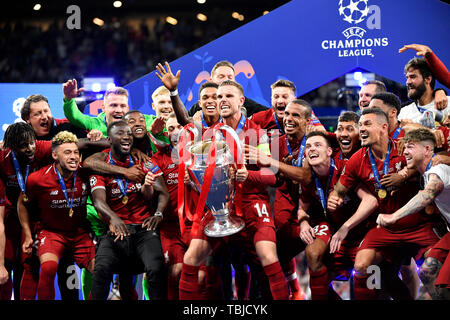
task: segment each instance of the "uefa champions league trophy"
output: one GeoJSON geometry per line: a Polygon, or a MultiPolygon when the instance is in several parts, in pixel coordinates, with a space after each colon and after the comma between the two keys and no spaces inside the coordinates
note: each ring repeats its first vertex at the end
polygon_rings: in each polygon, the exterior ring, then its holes
{"type": "Polygon", "coordinates": [[[207,196],[205,204],[211,211],[214,218],[204,229],[205,234],[210,237],[225,237],[241,231],[245,225],[244,221],[240,217],[230,216],[229,207],[235,194],[235,183],[232,178],[231,173],[235,160],[226,141],[220,131],[223,130],[227,132],[227,135],[232,137],[237,147],[237,151],[241,156],[241,146],[236,132],[230,126],[222,125],[216,132],[212,139],[199,141],[194,143],[188,147],[190,154],[190,160],[185,164],[189,175],[191,184],[196,191],[202,198],[202,191],[207,196]]]}

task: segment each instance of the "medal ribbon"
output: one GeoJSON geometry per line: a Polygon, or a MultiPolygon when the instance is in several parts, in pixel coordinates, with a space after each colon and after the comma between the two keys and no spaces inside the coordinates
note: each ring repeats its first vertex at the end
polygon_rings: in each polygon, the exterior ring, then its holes
{"type": "Polygon", "coordinates": [[[276,116],[276,114],[274,111],[274,121],[278,128],[281,132],[283,134],[285,133],[278,120],[276,116]]]}
{"type": "Polygon", "coordinates": [[[392,137],[392,139],[397,139],[399,135],[402,130],[403,129],[399,126],[398,126],[394,133],[392,137]]]}
{"type": "MultiPolygon", "coordinates": [[[[427,165],[425,172],[429,170],[429,168],[430,170],[432,166],[432,162],[431,159],[427,165]]],[[[435,155],[435,154],[434,152],[432,157],[436,156],[435,155]]]]}
{"type": "Polygon", "coordinates": [[[11,151],[13,159],[13,162],[17,178],[19,186],[23,194],[25,194],[26,190],[26,182],[29,174],[30,166],[31,165],[27,165],[26,168],[26,170],[25,177],[23,177],[18,159],[13,151],[11,151]]]}
{"type": "MultiPolygon", "coordinates": [[[[117,177],[116,176],[115,180],[123,196],[127,196],[127,191],[129,183],[130,182],[126,179],[120,179],[117,177]],[[125,187],[123,181],[125,180],[126,181],[125,185],[125,187]]],[[[116,164],[112,156],[111,155],[111,150],[109,153],[109,163],[113,165],[117,165],[116,164]]],[[[128,167],[130,167],[134,165],[134,162],[130,154],[129,156],[129,163],[128,167]]]]}
{"type": "MultiPolygon", "coordinates": [[[[300,146],[298,156],[296,160],[293,160],[292,164],[295,166],[300,167],[302,166],[304,149],[305,149],[306,137],[307,136],[304,136],[300,146]]],[[[289,155],[292,155],[292,150],[287,137],[286,135],[286,139],[289,155]]]]}
{"type": "Polygon", "coordinates": [[[74,180],[72,188],[72,195],[70,201],[69,200],[68,196],[67,191],[64,180],[57,168],[55,167],[55,171],[57,175],[61,189],[63,193],[67,203],[69,209],[72,209],[73,207],[74,196],[76,180],[77,178],[77,171],[74,172],[74,180]]]}
{"type": "Polygon", "coordinates": [[[334,161],[331,157],[329,172],[326,189],[324,193],[324,191],[319,180],[319,179],[314,172],[314,170],[312,170],[312,172],[315,182],[316,187],[320,200],[322,206],[324,210],[324,213],[326,213],[327,204],[327,200],[329,192],[329,189],[334,172],[335,164],[334,165],[334,161]],[[325,194],[326,191],[326,196],[325,194]]]}
{"type": "MultiPolygon", "coordinates": [[[[376,163],[376,162],[372,153],[371,149],[369,149],[369,156],[372,170],[374,177],[375,180],[380,189],[384,189],[380,182],[380,178],[376,163]]],[[[383,164],[383,175],[387,174],[389,170],[389,159],[391,148],[391,141],[389,141],[388,150],[386,157],[383,164]]]]}

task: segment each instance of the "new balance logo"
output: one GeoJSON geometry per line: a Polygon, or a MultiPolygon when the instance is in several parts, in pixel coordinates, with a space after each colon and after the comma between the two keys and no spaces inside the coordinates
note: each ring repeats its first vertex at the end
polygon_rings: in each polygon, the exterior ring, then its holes
{"type": "Polygon", "coordinates": [[[50,195],[53,196],[58,195],[58,190],[54,190],[50,192],[50,195]]]}

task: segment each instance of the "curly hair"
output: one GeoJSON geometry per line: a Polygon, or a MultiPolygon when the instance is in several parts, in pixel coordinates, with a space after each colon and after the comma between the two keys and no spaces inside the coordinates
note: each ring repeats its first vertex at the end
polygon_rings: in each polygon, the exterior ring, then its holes
{"type": "Polygon", "coordinates": [[[72,133],[68,131],[62,131],[60,132],[54,136],[53,140],[52,138],[51,147],[52,151],[53,151],[59,146],[65,143],[78,143],[78,139],[75,134],[72,133]]]}

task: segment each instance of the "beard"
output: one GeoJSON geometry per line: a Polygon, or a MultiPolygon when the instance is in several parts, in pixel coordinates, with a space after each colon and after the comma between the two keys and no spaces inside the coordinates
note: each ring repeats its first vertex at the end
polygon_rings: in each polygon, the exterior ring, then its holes
{"type": "Polygon", "coordinates": [[[422,82],[421,84],[415,87],[412,87],[412,89],[416,89],[412,93],[410,88],[408,88],[408,97],[413,100],[419,100],[423,95],[426,91],[426,88],[424,83],[422,82]]]}

